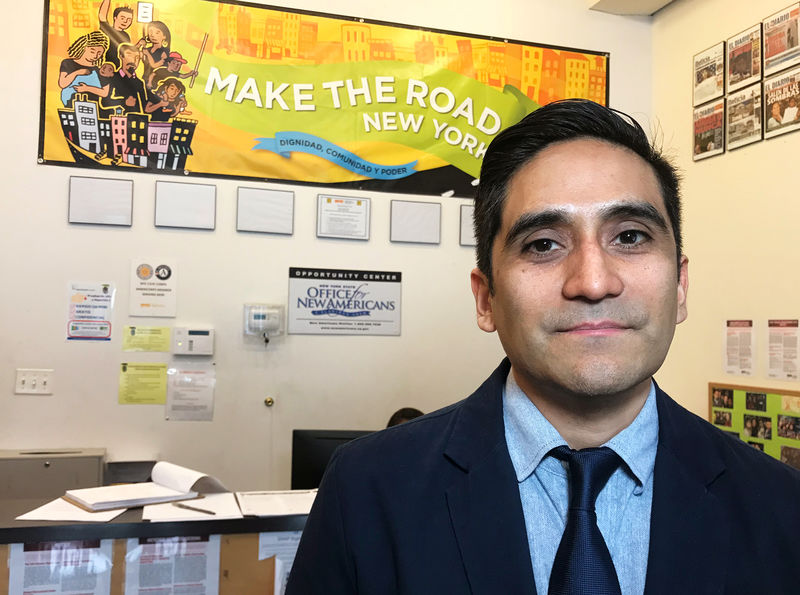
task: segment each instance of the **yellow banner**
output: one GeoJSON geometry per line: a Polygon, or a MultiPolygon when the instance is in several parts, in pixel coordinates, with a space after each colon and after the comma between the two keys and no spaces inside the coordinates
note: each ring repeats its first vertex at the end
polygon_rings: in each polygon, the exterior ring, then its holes
{"type": "Polygon", "coordinates": [[[40,158],[47,163],[149,171],[156,173],[194,173],[432,194],[470,195],[487,144],[501,130],[540,106],[565,97],[584,97],[606,104],[608,57],[602,53],[566,49],[287,10],[196,0],[161,0],[152,3],[70,2],[50,0],[43,80],[44,106],[40,137],[40,158]]]}

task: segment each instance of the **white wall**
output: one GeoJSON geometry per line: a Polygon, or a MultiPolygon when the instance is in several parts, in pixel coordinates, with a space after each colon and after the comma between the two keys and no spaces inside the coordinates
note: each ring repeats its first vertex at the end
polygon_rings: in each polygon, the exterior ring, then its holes
{"type": "MultiPolygon", "coordinates": [[[[153,228],[154,175],[106,173],[135,180],[133,227],[124,229],[67,225],[66,218],[68,176],[98,172],[36,164],[43,6],[36,2],[15,3],[14,22],[2,38],[6,90],[0,100],[3,188],[0,201],[0,284],[0,448],[106,446],[111,460],[162,458],[216,474],[233,489],[288,488],[291,428],[379,428],[399,406],[414,406],[428,411],[466,396],[494,367],[502,355],[497,339],[476,329],[468,276],[474,261],[472,250],[458,246],[458,211],[464,200],[444,199],[441,246],[391,245],[388,240],[389,194],[363,194],[372,198],[372,235],[368,243],[315,239],[315,188],[295,187],[295,235],[289,238],[235,232],[235,181],[214,180],[218,188],[217,228],[213,233],[153,228]],[[207,324],[216,328],[216,408],[213,422],[165,422],[163,406],[117,405],[117,373],[121,361],[166,361],[164,354],[123,354],[118,331],[110,343],[66,343],[66,286],[69,281],[115,282],[118,289],[114,324],[164,325],[165,320],[127,317],[129,261],[134,256],[168,256],[179,260],[179,315],[165,324],[207,324]],[[288,266],[398,270],[403,272],[402,337],[288,337],[272,341],[268,348],[242,340],[242,304],[249,301],[286,303],[288,266]],[[22,367],[55,368],[55,394],[49,398],[13,395],[14,369],[22,367]],[[268,394],[278,401],[271,410],[262,403],[268,394]]],[[[355,0],[337,2],[291,1],[286,6],[479,34],[611,52],[611,105],[647,119],[651,108],[651,27],[649,19],[619,17],[588,11],[583,0],[499,0],[490,4],[409,0],[397,5],[355,0]]]]}
{"type": "Polygon", "coordinates": [[[784,0],[766,0],[760,3],[718,0],[699,2],[677,0],[655,16],[653,30],[653,108],[684,177],[685,250],[690,260],[689,318],[678,330],[667,364],[657,376],[662,385],[685,405],[705,418],[708,414],[707,384],[717,382],[798,390],[798,384],[767,379],[765,357],[760,357],[754,377],[723,375],[722,330],[725,319],[754,319],[759,326],[757,352],[763,356],[767,338],[764,327],[768,318],[799,318],[800,310],[796,292],[800,282],[796,228],[800,215],[800,202],[795,198],[798,179],[797,152],[800,135],[790,134],[757,143],[702,161],[692,163],[692,56],[697,53],[757,23],[786,6],[784,0]]]}

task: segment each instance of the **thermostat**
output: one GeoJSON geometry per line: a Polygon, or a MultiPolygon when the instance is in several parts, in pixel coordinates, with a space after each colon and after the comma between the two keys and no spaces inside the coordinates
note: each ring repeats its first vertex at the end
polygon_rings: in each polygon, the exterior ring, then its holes
{"type": "Polygon", "coordinates": [[[177,355],[213,355],[214,329],[200,329],[185,327],[177,327],[173,329],[172,343],[173,347],[172,352],[177,355]]]}

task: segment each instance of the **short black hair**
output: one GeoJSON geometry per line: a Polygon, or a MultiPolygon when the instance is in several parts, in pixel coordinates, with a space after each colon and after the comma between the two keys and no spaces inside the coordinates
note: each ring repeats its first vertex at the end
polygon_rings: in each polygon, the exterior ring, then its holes
{"type": "Polygon", "coordinates": [[[477,267],[487,278],[490,291],[493,292],[492,262],[492,245],[501,225],[503,209],[510,181],[519,170],[542,150],[551,144],[584,138],[592,138],[625,147],[643,158],[652,168],[658,181],[675,240],[679,265],[682,254],[681,209],[678,174],[675,168],[649,140],[641,126],[627,114],[585,99],[566,99],[548,104],[525,116],[522,120],[499,133],[487,148],[482,164],[474,211],[474,227],[476,240],[477,267]]]}
{"type": "Polygon", "coordinates": [[[423,412],[415,408],[407,407],[398,410],[391,416],[387,424],[387,428],[398,425],[424,415],[423,412]]]}

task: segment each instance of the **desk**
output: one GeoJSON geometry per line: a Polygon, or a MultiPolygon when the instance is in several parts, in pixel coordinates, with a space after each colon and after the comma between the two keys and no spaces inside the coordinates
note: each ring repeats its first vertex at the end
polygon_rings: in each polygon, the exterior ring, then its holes
{"type": "Polygon", "coordinates": [[[114,539],[113,565],[111,583],[111,595],[123,595],[124,588],[126,540],[130,538],[146,538],[221,535],[220,554],[220,595],[241,595],[270,593],[266,587],[272,584],[269,580],[274,574],[274,560],[258,561],[258,534],[263,532],[300,531],[305,526],[306,514],[280,517],[250,517],[229,520],[152,523],[141,520],[142,508],[130,509],[108,523],[51,522],[43,521],[15,521],[15,517],[45,504],[48,500],[36,499],[0,500],[0,593],[8,593],[9,571],[8,566],[9,544],[62,541],[114,539]]]}

